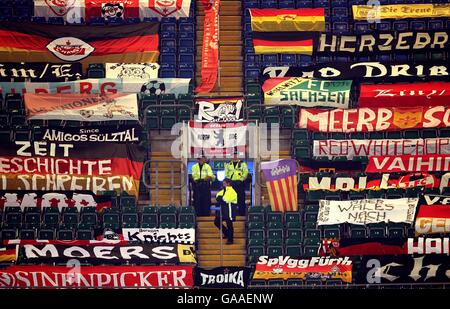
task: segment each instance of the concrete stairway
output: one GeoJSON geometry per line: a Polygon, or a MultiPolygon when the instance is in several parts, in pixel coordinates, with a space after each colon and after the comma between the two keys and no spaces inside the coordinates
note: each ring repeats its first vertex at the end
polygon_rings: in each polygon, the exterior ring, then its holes
{"type": "Polygon", "coordinates": [[[234,244],[230,245],[226,245],[226,239],[222,239],[223,249],[223,261],[221,264],[220,237],[219,231],[213,223],[215,216],[209,217],[197,217],[197,227],[196,236],[198,245],[197,252],[198,267],[240,266],[245,266],[246,246],[245,217],[237,217],[237,220],[233,223],[234,229],[234,244]]]}

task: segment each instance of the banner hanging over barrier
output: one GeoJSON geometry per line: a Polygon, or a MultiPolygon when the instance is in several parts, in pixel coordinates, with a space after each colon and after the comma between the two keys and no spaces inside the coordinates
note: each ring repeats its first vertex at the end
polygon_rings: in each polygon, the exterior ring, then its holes
{"type": "Polygon", "coordinates": [[[404,107],[427,106],[446,106],[450,98],[450,83],[442,82],[431,82],[427,83],[419,83],[405,84],[401,83],[395,84],[362,84],[360,87],[360,93],[358,101],[358,107],[404,107]]]}
{"type": "Polygon", "coordinates": [[[133,81],[139,80],[146,81],[150,79],[157,79],[159,70],[160,67],[158,63],[105,63],[105,77],[115,79],[119,78],[125,80],[129,79],[133,81]]]}
{"type": "Polygon", "coordinates": [[[113,94],[107,95],[91,94],[33,94],[27,93],[24,97],[24,102],[28,120],[49,120],[53,119],[62,120],[84,121],[88,122],[97,121],[112,121],[129,120],[139,122],[139,116],[138,103],[136,94],[113,94]]]}
{"type": "Polygon", "coordinates": [[[415,227],[416,235],[437,234],[445,234],[450,233],[450,206],[446,205],[430,205],[432,206],[425,205],[421,205],[419,208],[415,223],[415,227]]]}
{"type": "Polygon", "coordinates": [[[427,139],[407,139],[355,140],[313,140],[313,156],[317,157],[321,157],[325,156],[329,158],[340,157],[346,156],[350,161],[356,156],[383,156],[428,155],[445,155],[450,154],[450,138],[431,138],[427,139]]]}
{"type": "Polygon", "coordinates": [[[44,80],[47,81],[59,81],[74,80],[84,76],[81,63],[77,62],[71,63],[58,63],[36,62],[19,63],[17,62],[5,62],[0,64],[0,80],[9,82],[13,79],[20,79],[18,80],[28,79],[34,81],[44,80]]]}
{"type": "Polygon", "coordinates": [[[417,18],[427,18],[450,17],[450,4],[416,4],[406,3],[404,4],[380,5],[373,6],[359,5],[353,5],[352,7],[354,20],[369,20],[374,21],[378,19],[394,19],[417,18]]]}
{"type": "Polygon", "coordinates": [[[195,244],[195,229],[191,228],[123,228],[122,231],[125,240],[132,241],[139,241],[145,243],[170,243],[191,244],[195,244]]]}
{"type": "Polygon", "coordinates": [[[71,62],[81,62],[85,68],[92,63],[150,63],[158,61],[159,51],[159,23],[142,23],[118,25],[114,26],[110,25],[100,26],[39,24],[27,22],[5,22],[0,24],[0,45],[4,47],[0,52],[0,62],[16,62],[18,58],[25,62],[56,62],[60,61],[71,62]]]}
{"type": "Polygon", "coordinates": [[[331,110],[311,108],[312,109],[301,109],[299,117],[298,127],[318,132],[341,132],[345,133],[360,132],[389,131],[397,131],[409,129],[418,129],[448,127],[450,126],[450,109],[444,106],[435,106],[435,107],[393,108],[367,108],[345,109],[337,109],[331,110]]]}
{"type": "Polygon", "coordinates": [[[290,32],[313,31],[325,31],[325,12],[324,8],[310,8],[288,9],[259,9],[253,8],[249,10],[251,21],[252,32],[290,32]]]}
{"type": "Polygon", "coordinates": [[[400,222],[412,224],[414,220],[416,209],[418,202],[418,198],[402,198],[398,199],[369,199],[342,201],[319,200],[319,209],[317,225],[331,225],[345,223],[360,225],[365,225],[370,223],[387,222],[400,222]]]}
{"type": "Polygon", "coordinates": [[[401,156],[373,156],[369,157],[369,161],[364,172],[372,173],[387,172],[391,173],[396,172],[444,172],[450,170],[450,155],[419,155],[415,156],[407,155],[401,156]]]}
{"type": "Polygon", "coordinates": [[[36,139],[45,141],[54,142],[90,142],[103,143],[107,142],[122,143],[139,143],[139,139],[142,129],[138,126],[122,126],[118,127],[112,126],[88,126],[90,127],[78,128],[74,127],[54,128],[47,128],[35,135],[36,139]]]}
{"type": "Polygon", "coordinates": [[[296,259],[289,256],[282,256],[275,258],[270,258],[267,256],[260,256],[258,259],[252,279],[300,279],[319,278],[323,281],[330,279],[339,279],[347,283],[352,283],[352,262],[348,257],[332,259],[327,259],[323,257],[313,257],[309,259],[296,259]]]}
{"type": "Polygon", "coordinates": [[[294,77],[292,78],[272,78],[265,81],[262,87],[264,94],[264,104],[268,105],[287,104],[298,105],[304,107],[324,107],[345,108],[349,107],[351,85],[352,81],[348,80],[342,81],[328,81],[294,77]]]}
{"type": "Polygon", "coordinates": [[[0,269],[0,277],[8,280],[2,281],[5,287],[22,287],[53,288],[70,287],[93,288],[99,287],[122,288],[127,287],[132,288],[143,287],[193,287],[193,266],[86,266],[80,266],[76,272],[65,266],[10,266],[5,268],[0,269]]]}
{"type": "Polygon", "coordinates": [[[246,288],[250,280],[251,268],[247,267],[218,267],[210,269],[196,268],[195,273],[195,286],[202,288],[214,288],[218,289],[227,288],[236,288],[234,289],[246,288]]]}
{"type": "Polygon", "coordinates": [[[195,100],[195,103],[198,107],[198,115],[196,120],[202,122],[234,122],[243,120],[243,98],[241,97],[231,98],[199,98],[195,100]]]}
{"type": "Polygon", "coordinates": [[[352,80],[355,82],[375,82],[380,81],[387,82],[435,80],[450,80],[450,64],[443,62],[415,62],[414,64],[401,62],[383,62],[369,61],[365,62],[328,63],[316,64],[311,66],[301,67],[277,66],[263,69],[261,78],[263,81],[270,78],[295,77],[340,80],[352,80]]]}
{"type": "Polygon", "coordinates": [[[141,93],[145,95],[153,94],[158,95],[166,93],[174,94],[177,96],[180,94],[185,94],[189,92],[189,87],[190,79],[180,78],[167,78],[147,79],[146,81],[134,79],[100,79],[85,79],[73,81],[49,83],[37,82],[0,82],[0,89],[1,93],[12,93],[59,94],[100,94],[104,95],[122,93],[141,93]]]}

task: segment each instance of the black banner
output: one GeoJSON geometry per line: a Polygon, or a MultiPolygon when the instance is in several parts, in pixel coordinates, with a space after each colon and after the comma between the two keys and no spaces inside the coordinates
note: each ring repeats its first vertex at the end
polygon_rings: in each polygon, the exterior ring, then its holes
{"type": "Polygon", "coordinates": [[[363,284],[392,283],[446,283],[450,282],[450,255],[431,255],[413,256],[409,255],[387,256],[365,257],[362,259],[360,268],[357,274],[356,283],[363,284]]]}
{"type": "Polygon", "coordinates": [[[428,205],[449,205],[450,203],[450,196],[437,195],[429,194],[427,194],[422,196],[424,197],[420,200],[424,203],[421,204],[428,205]]]}
{"type": "Polygon", "coordinates": [[[47,128],[41,132],[37,139],[53,142],[89,142],[102,143],[106,142],[121,143],[138,143],[141,132],[141,127],[123,127],[93,126],[91,127],[78,128],[76,127],[54,128],[47,128]]]}
{"type": "Polygon", "coordinates": [[[383,32],[379,32],[367,34],[353,35],[336,35],[329,33],[321,33],[316,44],[316,52],[324,54],[346,54],[350,55],[361,54],[380,54],[402,52],[417,52],[433,50],[443,50],[449,48],[449,35],[450,31],[446,30],[431,31],[383,32]]]}
{"type": "Polygon", "coordinates": [[[175,264],[180,263],[195,264],[196,262],[194,246],[190,245],[174,244],[157,245],[149,244],[138,244],[134,245],[128,244],[109,244],[79,246],[50,244],[25,244],[20,246],[21,256],[20,261],[23,263],[37,264],[46,263],[65,263],[71,259],[75,259],[94,265],[106,264],[121,265],[128,263],[139,264],[175,264]]]}
{"type": "Polygon", "coordinates": [[[82,64],[77,62],[73,63],[57,63],[35,62],[23,63],[5,62],[0,64],[0,81],[11,81],[11,77],[16,81],[27,79],[34,81],[58,81],[75,80],[81,78],[83,75],[82,64]]]}
{"type": "Polygon", "coordinates": [[[196,268],[194,277],[195,281],[195,286],[207,288],[246,288],[248,284],[250,279],[251,269],[248,267],[217,267],[209,270],[201,268],[196,268]]]}
{"type": "Polygon", "coordinates": [[[262,80],[279,77],[299,77],[324,79],[343,80],[366,81],[391,81],[395,82],[400,80],[404,81],[419,80],[450,80],[450,64],[445,62],[430,62],[412,63],[394,62],[384,63],[373,61],[374,62],[340,63],[327,63],[304,67],[292,67],[284,66],[263,68],[262,75],[262,80]]]}

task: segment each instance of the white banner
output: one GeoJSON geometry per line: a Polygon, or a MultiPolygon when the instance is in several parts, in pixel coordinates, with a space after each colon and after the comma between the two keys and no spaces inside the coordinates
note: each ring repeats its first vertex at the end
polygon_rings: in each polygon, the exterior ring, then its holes
{"type": "Polygon", "coordinates": [[[122,231],[125,240],[132,241],[137,241],[149,243],[171,243],[194,244],[195,242],[195,229],[193,228],[152,228],[123,228],[122,231]]]}
{"type": "Polygon", "coordinates": [[[198,115],[197,120],[201,122],[228,122],[243,121],[243,102],[242,98],[214,98],[212,99],[199,99],[195,101],[198,106],[198,115]]]}
{"type": "Polygon", "coordinates": [[[189,146],[194,156],[201,155],[202,153],[209,156],[212,155],[232,155],[237,151],[239,156],[245,153],[246,144],[246,139],[248,127],[246,122],[232,123],[202,123],[191,121],[189,123],[189,146]]]}
{"type": "Polygon", "coordinates": [[[69,94],[105,94],[128,93],[132,93],[155,94],[172,93],[176,95],[189,93],[189,85],[190,79],[178,78],[171,78],[139,80],[129,79],[113,79],[103,78],[101,79],[85,79],[73,81],[45,83],[39,82],[0,82],[0,89],[2,94],[11,93],[51,93],[55,94],[60,93],[69,94]]]}
{"type": "Polygon", "coordinates": [[[173,17],[177,18],[182,17],[188,17],[190,12],[191,0],[173,0],[169,1],[153,0],[139,0],[139,12],[140,18],[153,17],[161,18],[164,17],[173,17]]]}
{"type": "Polygon", "coordinates": [[[34,12],[33,16],[49,18],[50,17],[62,17],[65,21],[70,23],[80,21],[81,18],[85,18],[85,0],[68,0],[64,1],[56,0],[34,0],[34,12]]]}
{"type": "Polygon", "coordinates": [[[105,63],[106,78],[117,79],[129,79],[135,81],[141,80],[146,82],[150,79],[158,78],[158,73],[160,66],[156,63],[105,63]]]}
{"type": "Polygon", "coordinates": [[[386,222],[402,222],[412,224],[413,222],[419,198],[401,198],[399,199],[368,199],[358,200],[340,201],[320,200],[317,225],[331,225],[345,223],[364,225],[371,223],[386,222]]]}
{"type": "Polygon", "coordinates": [[[339,156],[345,156],[350,160],[355,156],[390,156],[415,155],[450,154],[450,138],[432,138],[428,139],[400,139],[378,140],[314,140],[313,147],[313,156],[325,156],[331,158],[339,156]]]}

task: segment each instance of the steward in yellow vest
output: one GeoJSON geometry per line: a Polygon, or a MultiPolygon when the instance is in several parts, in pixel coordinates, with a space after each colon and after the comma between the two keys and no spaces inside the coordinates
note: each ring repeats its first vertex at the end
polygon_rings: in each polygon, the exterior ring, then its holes
{"type": "Polygon", "coordinates": [[[211,192],[211,183],[215,178],[210,165],[206,161],[208,160],[203,156],[198,158],[198,162],[194,164],[191,171],[193,180],[193,191],[194,206],[197,216],[210,216],[211,192]]]}
{"type": "Polygon", "coordinates": [[[223,189],[218,192],[216,196],[216,200],[218,205],[221,209],[221,215],[220,212],[216,212],[216,216],[214,222],[215,226],[220,230],[222,227],[222,231],[225,238],[227,238],[227,244],[233,244],[233,235],[234,231],[233,226],[233,222],[236,218],[237,207],[237,203],[238,197],[236,192],[231,185],[231,181],[228,179],[223,180],[223,189]],[[226,224],[226,228],[222,223],[224,220],[226,224]],[[221,223],[220,216],[222,216],[222,221],[221,223]]]}
{"type": "Polygon", "coordinates": [[[248,170],[247,166],[245,162],[240,160],[236,157],[230,162],[225,164],[225,177],[231,180],[233,187],[237,193],[238,197],[238,211],[239,215],[245,216],[247,208],[245,204],[245,182],[248,176],[248,170]]]}

